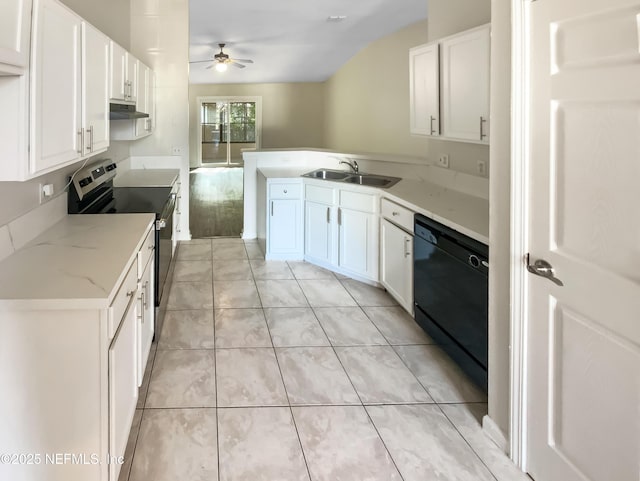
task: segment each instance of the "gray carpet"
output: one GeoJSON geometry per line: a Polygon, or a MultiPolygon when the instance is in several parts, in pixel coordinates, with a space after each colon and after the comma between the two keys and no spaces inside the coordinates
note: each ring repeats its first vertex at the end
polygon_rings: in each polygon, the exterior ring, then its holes
{"type": "Polygon", "coordinates": [[[203,168],[195,169],[190,172],[190,229],[193,238],[204,238],[222,236],[227,237],[232,236],[237,237],[241,235],[243,224],[243,168],[233,168],[219,167],[217,168],[203,168]]]}

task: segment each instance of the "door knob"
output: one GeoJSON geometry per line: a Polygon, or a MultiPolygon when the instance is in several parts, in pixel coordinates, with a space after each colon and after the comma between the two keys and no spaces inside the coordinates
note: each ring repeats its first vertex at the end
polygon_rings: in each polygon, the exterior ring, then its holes
{"type": "Polygon", "coordinates": [[[555,276],[554,267],[546,261],[542,259],[536,260],[533,264],[530,264],[530,258],[529,254],[526,255],[527,270],[531,273],[550,280],[559,286],[564,286],[563,282],[556,277],[555,276]]]}

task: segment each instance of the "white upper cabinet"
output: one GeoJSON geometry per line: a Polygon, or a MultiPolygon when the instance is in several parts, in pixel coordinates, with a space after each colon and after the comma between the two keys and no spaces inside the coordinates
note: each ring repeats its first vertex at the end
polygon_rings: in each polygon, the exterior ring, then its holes
{"type": "Polygon", "coordinates": [[[490,44],[490,26],[483,26],[446,39],[441,42],[442,60],[442,134],[446,137],[488,143],[489,139],[490,44]]]}
{"type": "Polygon", "coordinates": [[[435,43],[410,49],[410,130],[412,134],[435,136],[440,136],[440,105],[439,100],[440,92],[439,69],[439,45],[435,43]]]}
{"type": "Polygon", "coordinates": [[[109,146],[108,93],[108,38],[56,0],[36,0],[33,44],[32,53],[30,147],[30,162],[28,176],[32,177],[51,171],[106,150],[109,146]]]}
{"type": "Polygon", "coordinates": [[[82,19],[55,0],[36,0],[33,45],[33,56],[31,78],[31,121],[30,175],[42,173],[82,158],[84,134],[83,136],[81,113],[81,39],[82,19]]]}
{"type": "Polygon", "coordinates": [[[137,110],[149,114],[149,118],[136,119],[136,130],[135,134],[137,138],[143,137],[151,133],[152,125],[152,110],[151,106],[153,101],[152,97],[153,87],[153,71],[141,62],[138,62],[137,93],[137,110]]]}
{"type": "Polygon", "coordinates": [[[83,93],[83,123],[85,130],[84,155],[90,155],[106,150],[109,145],[109,129],[110,125],[108,100],[109,96],[109,57],[110,39],[85,21],[83,25],[82,59],[83,93]]]}
{"type": "Polygon", "coordinates": [[[111,80],[110,99],[124,101],[135,102],[137,98],[138,61],[134,56],[129,53],[122,47],[113,41],[111,41],[110,54],[110,64],[111,80]]]}
{"type": "Polygon", "coordinates": [[[438,136],[444,139],[487,144],[489,140],[490,46],[490,25],[485,25],[443,39],[435,43],[424,45],[410,49],[410,132],[415,135],[438,136]]]}
{"type": "Polygon", "coordinates": [[[111,74],[110,91],[110,99],[117,100],[125,100],[127,83],[127,54],[125,49],[113,41],[110,41],[110,70],[111,74]]]}
{"type": "Polygon", "coordinates": [[[0,75],[19,75],[24,74],[29,62],[29,46],[32,0],[2,0],[0,3],[0,75]]]}

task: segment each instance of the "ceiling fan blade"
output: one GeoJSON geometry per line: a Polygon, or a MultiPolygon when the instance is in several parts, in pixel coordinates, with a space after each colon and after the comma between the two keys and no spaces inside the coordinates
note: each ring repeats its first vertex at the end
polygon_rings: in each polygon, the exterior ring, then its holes
{"type": "Polygon", "coordinates": [[[204,68],[206,69],[210,69],[214,67],[214,63],[212,63],[212,64],[204,68]]]}
{"type": "Polygon", "coordinates": [[[192,63],[199,63],[210,62],[213,60],[204,60],[200,61],[192,61],[188,62],[191,64],[192,63]]]}
{"type": "Polygon", "coordinates": [[[237,68],[242,68],[240,69],[246,68],[246,66],[241,64],[234,61],[230,62],[230,64],[237,68]]]}
{"type": "Polygon", "coordinates": [[[250,64],[254,63],[253,60],[247,59],[237,59],[235,58],[231,60],[233,60],[237,62],[245,63],[249,63],[250,64]]]}

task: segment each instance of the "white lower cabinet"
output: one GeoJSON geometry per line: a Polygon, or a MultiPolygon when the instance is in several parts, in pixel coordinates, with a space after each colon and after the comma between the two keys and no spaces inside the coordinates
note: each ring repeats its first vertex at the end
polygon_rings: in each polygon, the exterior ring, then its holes
{"type": "Polygon", "coordinates": [[[120,461],[113,458],[123,457],[135,410],[138,396],[138,373],[136,368],[138,355],[137,330],[138,305],[133,298],[109,349],[109,457],[115,460],[110,464],[109,481],[117,481],[121,466],[120,461]]]}
{"type": "Polygon", "coordinates": [[[137,364],[137,386],[141,386],[153,339],[155,324],[154,274],[155,270],[155,229],[153,229],[147,234],[147,239],[139,253],[138,266],[138,305],[137,328],[138,333],[137,364]]]}
{"type": "Polygon", "coordinates": [[[380,282],[405,310],[413,315],[413,236],[389,221],[381,218],[380,282]]]}
{"type": "Polygon", "coordinates": [[[266,236],[265,259],[284,260],[302,259],[303,251],[302,192],[302,182],[298,179],[292,181],[276,180],[268,179],[266,183],[267,200],[266,209],[266,236]]]}
{"type": "Polygon", "coordinates": [[[377,218],[375,214],[339,207],[338,211],[339,253],[338,265],[343,269],[372,280],[378,280],[378,237],[377,218]]]}
{"type": "Polygon", "coordinates": [[[378,219],[377,215],[378,195],[364,189],[335,188],[322,185],[305,184],[304,255],[305,260],[363,280],[378,282],[378,219]]]}

